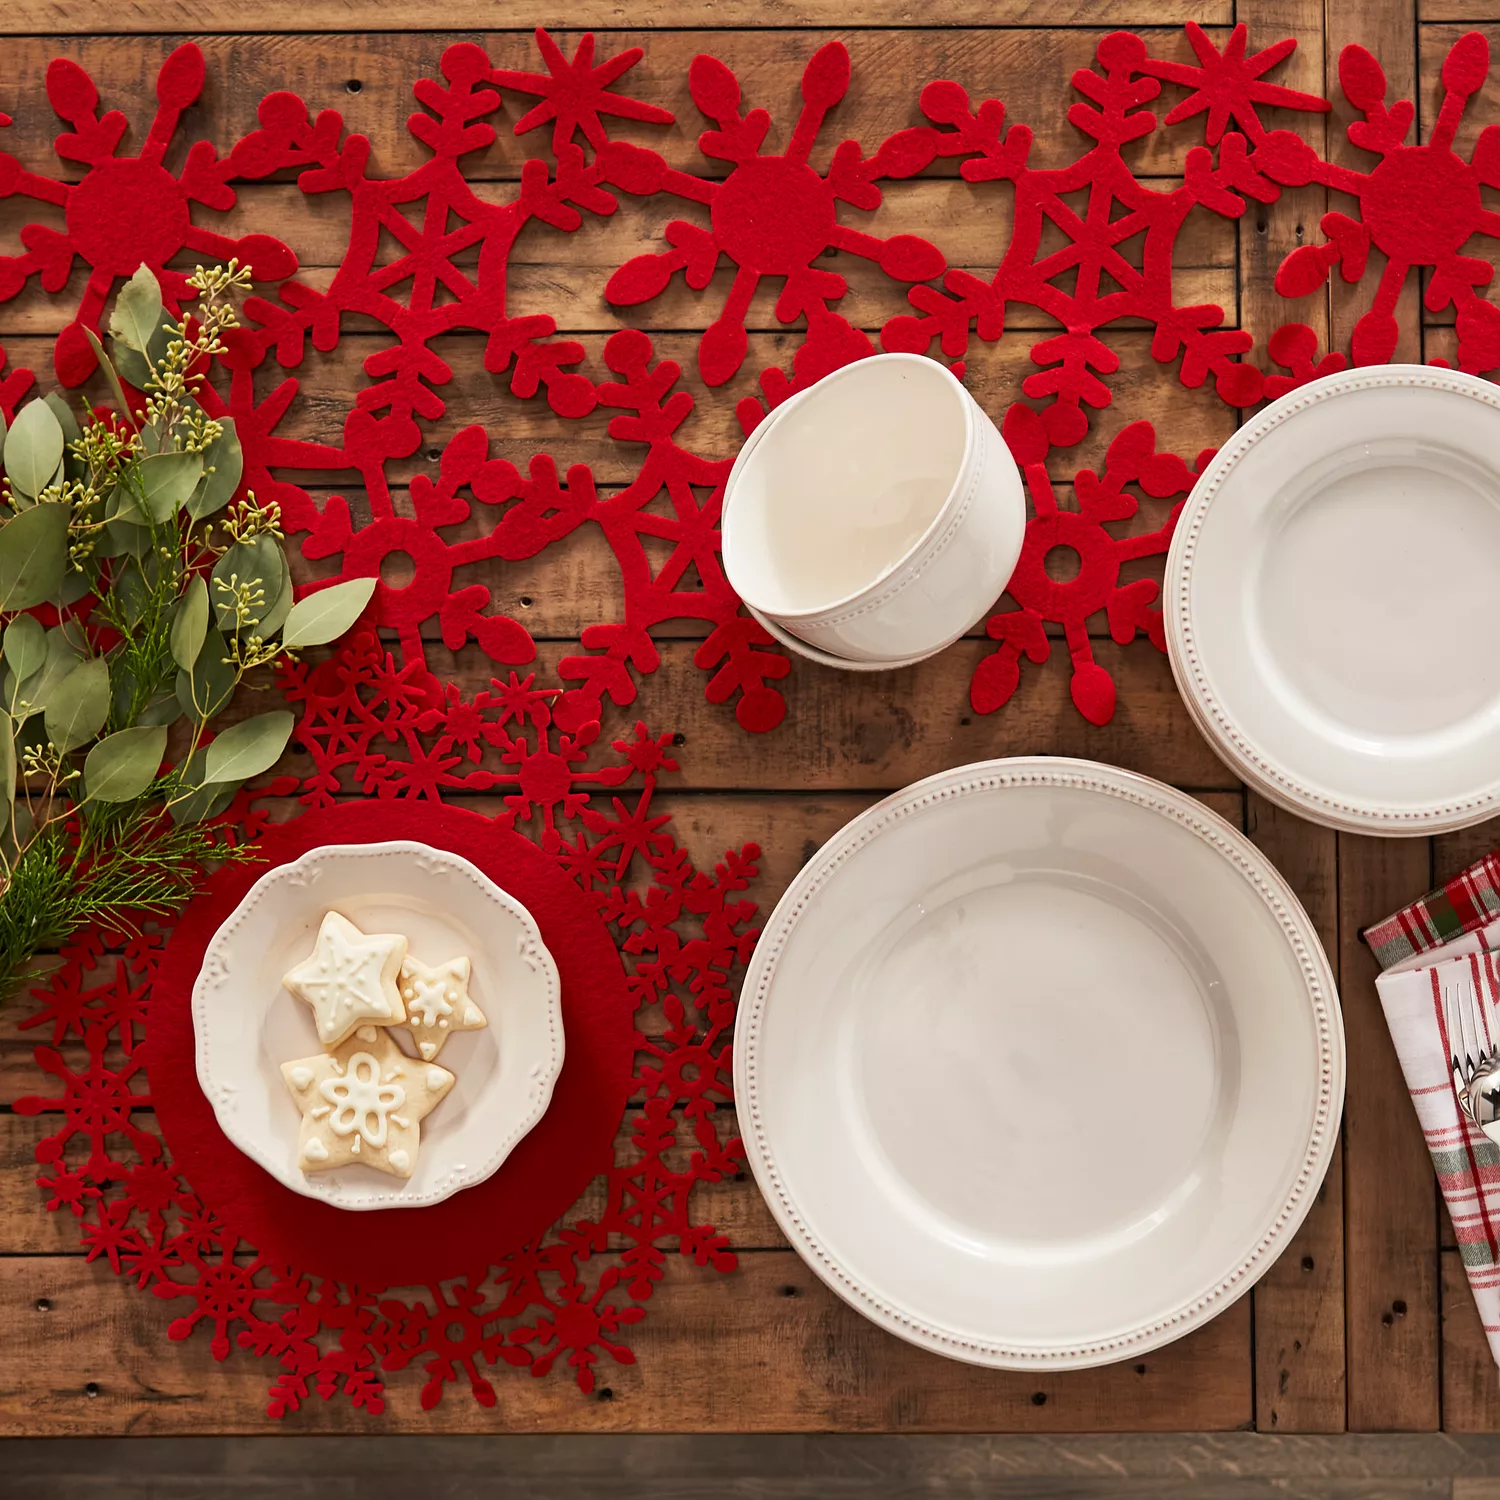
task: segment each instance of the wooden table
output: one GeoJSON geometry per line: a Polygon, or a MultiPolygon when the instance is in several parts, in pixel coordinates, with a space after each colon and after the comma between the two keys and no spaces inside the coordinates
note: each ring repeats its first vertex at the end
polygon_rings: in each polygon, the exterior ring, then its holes
{"type": "MultiPolygon", "coordinates": [[[[1070,708],[1062,662],[1030,671],[1015,703],[987,719],[967,711],[967,681],[986,644],[965,640],[926,669],[871,682],[800,668],[790,681],[788,721],[768,738],[750,739],[705,701],[688,640],[671,641],[638,706],[655,726],[680,730],[681,785],[667,800],[700,857],[753,837],[766,849],[760,896],[767,909],[818,843],[884,792],[949,765],[1020,751],[1092,756],[1178,783],[1245,828],[1297,887],[1342,978],[1351,1075],[1341,1150],[1307,1225],[1255,1293],[1186,1339],[1134,1363],[1074,1374],[1008,1374],[950,1364],[878,1332],[830,1294],[780,1238],[750,1179],[715,1189],[709,1210],[743,1252],[739,1273],[725,1277],[676,1262],[633,1343],[640,1360],[587,1398],[567,1379],[502,1378],[499,1408],[486,1412],[455,1390],[432,1415],[418,1411],[418,1379],[395,1377],[383,1420],[316,1401],[289,1425],[306,1430],[703,1430],[1004,1431],[1257,1429],[1269,1433],[1500,1428],[1500,1389],[1378,1007],[1359,928],[1496,842],[1496,826],[1426,842],[1336,836],[1278,811],[1236,782],[1199,737],[1175,693],[1165,657],[1145,645],[1096,647],[1122,687],[1115,722],[1093,730],[1070,708]]],[[[46,62],[60,52],[88,65],[110,104],[144,119],[159,59],[190,31],[208,54],[208,85],[190,132],[226,144],[251,126],[255,101],[272,88],[291,87],[372,137],[383,170],[399,171],[421,158],[404,129],[413,79],[432,74],[451,35],[427,34],[436,22],[470,28],[500,66],[533,67],[526,28],[645,25],[604,45],[646,47],[632,90],[678,111],[677,138],[701,128],[686,89],[686,59],[702,50],[723,56],[784,129],[804,61],[826,36],[844,35],[854,56],[854,82],[833,129],[871,141],[912,120],[919,86],[950,75],[1039,128],[1039,148],[1066,152],[1067,76],[1090,61],[1102,26],[1251,23],[1254,46],[1293,34],[1300,48],[1277,80],[1333,96],[1337,50],[1355,39],[1376,51],[1398,95],[1416,95],[1424,125],[1434,118],[1440,61],[1467,21],[1483,27],[1500,54],[1500,3],[1488,0],[1212,0],[949,0],[940,8],[864,0],[861,30],[832,32],[852,11],[835,0],[604,3],[389,0],[113,0],[9,0],[2,105],[17,118],[2,142],[31,168],[51,170],[54,121],[40,86],[46,62]],[[479,34],[502,18],[517,30],[479,34]]],[[[251,1432],[273,1428],[264,1415],[267,1366],[248,1355],[215,1365],[205,1337],[170,1344],[164,1306],[82,1258],[72,1217],[44,1212],[32,1180],[38,1123],[6,1112],[0,1131],[0,1432],[38,1434],[251,1432]]],[[[1210,217],[1184,243],[1185,277],[1262,339],[1284,317],[1269,284],[1286,251],[1316,234],[1324,193],[1309,188],[1232,223],[1210,217]]],[[[564,260],[513,268],[516,310],[563,310],[593,352],[613,320],[599,293],[622,243],[650,243],[669,208],[627,199],[615,226],[545,241],[564,260]]],[[[1123,360],[1116,400],[1078,456],[1090,463],[1125,421],[1150,417],[1171,449],[1190,454],[1232,432],[1229,410],[1153,363],[1147,332],[1120,328],[1107,336],[1123,360]]],[[[500,603],[529,622],[546,666],[570,650],[583,623],[616,617],[613,574],[579,550],[567,567],[498,577],[500,603]]],[[[949,177],[906,197],[953,258],[989,273],[1005,240],[1004,194],[977,199],[949,177]]],[[[291,222],[294,189],[269,183],[242,188],[239,221],[292,238],[314,278],[339,245],[335,209],[291,222]]],[[[0,307],[0,338],[14,363],[42,369],[61,308],[30,292],[0,307]]],[[[542,445],[519,404],[497,397],[475,366],[452,391],[455,412],[506,431],[511,457],[542,445]]],[[[718,302],[677,288],[642,312],[664,351],[685,356],[718,302]]],[[[977,387],[993,411],[1010,398],[1032,337],[1019,331],[976,359],[977,387]]],[[[32,1091],[35,1077],[16,1005],[0,1014],[0,1100],[32,1091]]],[[[1336,287],[1320,317],[1342,349],[1373,283],[1336,287]]],[[[764,296],[754,305],[750,374],[789,349],[764,296]]],[[[1409,289],[1399,359],[1446,348],[1449,329],[1424,329],[1409,289]]],[[[856,278],[844,311],[874,328],[892,309],[856,278]]],[[[1327,149],[1350,161],[1341,103],[1327,119],[1327,149]]],[[[520,153],[503,149],[479,175],[512,176],[520,153]]],[[[1180,32],[1164,31],[1151,46],[1187,54],[1180,32]]],[[[6,245],[21,219],[0,203],[6,245]]],[[[1499,79],[1469,118],[1500,103],[1499,79]]]]}

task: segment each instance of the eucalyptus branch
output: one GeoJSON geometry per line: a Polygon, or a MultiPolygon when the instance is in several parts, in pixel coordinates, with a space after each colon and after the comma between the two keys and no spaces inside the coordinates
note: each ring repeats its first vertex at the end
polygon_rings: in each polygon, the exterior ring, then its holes
{"type": "Polygon", "coordinates": [[[244,782],[274,765],[292,733],[292,714],[279,708],[217,727],[253,671],[340,636],[356,619],[373,593],[374,580],[348,581],[295,603],[277,507],[239,496],[244,462],[233,418],[212,415],[207,376],[237,321],[234,298],[250,284],[247,268],[198,268],[188,280],[197,300],[178,316],[166,313],[157,281],[145,266],[122,288],[109,321],[111,352],[94,347],[119,404],[114,414],[74,413],[55,395],[23,405],[7,432],[0,422],[4,472],[0,487],[0,988],[2,995],[27,957],[91,920],[119,927],[143,915],[171,916],[188,897],[205,860],[241,857],[211,825],[244,782]],[[29,612],[45,603],[56,607],[59,622],[47,629],[29,612]],[[164,770],[173,725],[186,746],[164,770]]]}

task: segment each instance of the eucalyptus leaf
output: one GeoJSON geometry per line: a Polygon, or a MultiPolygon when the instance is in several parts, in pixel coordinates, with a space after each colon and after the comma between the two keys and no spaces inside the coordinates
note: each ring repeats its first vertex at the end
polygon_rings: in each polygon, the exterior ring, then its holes
{"type": "Polygon", "coordinates": [[[134,486],[122,480],[113,487],[105,498],[104,515],[107,522],[116,520],[133,525],[144,525],[147,520],[139,493],[134,486]]]}
{"type": "Polygon", "coordinates": [[[294,601],[294,587],[284,554],[280,554],[281,582],[278,594],[267,613],[262,617],[258,629],[263,639],[268,639],[281,629],[288,616],[294,601]]]}
{"type": "Polygon", "coordinates": [[[146,456],[140,465],[144,507],[148,516],[158,522],[168,521],[186,504],[197,486],[203,471],[203,456],[195,453],[170,452],[146,456]]]}
{"type": "Polygon", "coordinates": [[[65,443],[70,444],[79,440],[83,434],[76,415],[66,399],[59,392],[48,392],[44,400],[56,417],[64,435],[65,443]]]}
{"type": "Polygon", "coordinates": [[[65,677],[52,694],[44,710],[47,737],[59,751],[65,753],[93,739],[104,726],[110,707],[109,666],[103,657],[96,657],[81,662],[65,677]]]}
{"type": "Polygon", "coordinates": [[[17,685],[7,675],[5,692],[6,705],[13,716],[23,721],[43,712],[51,696],[80,661],[79,653],[63,627],[59,626],[46,631],[46,654],[41,669],[17,685]]]}
{"type": "Polygon", "coordinates": [[[13,488],[32,498],[39,495],[57,470],[63,458],[64,433],[56,415],[46,401],[31,401],[17,414],[5,439],[4,466],[13,488]]]}
{"type": "Polygon", "coordinates": [[[280,757],[289,739],[295,722],[294,715],[286,710],[271,710],[233,725],[220,734],[208,748],[204,775],[206,781],[214,783],[232,782],[237,785],[269,769],[280,757]]]}
{"type": "Polygon", "coordinates": [[[251,606],[243,623],[244,628],[257,631],[261,620],[276,602],[283,563],[280,545],[273,537],[263,536],[247,542],[238,542],[229,547],[212,569],[211,595],[216,622],[221,630],[233,634],[240,626],[234,592],[237,586],[250,586],[253,595],[258,590],[259,602],[251,606]]]}
{"type": "Polygon", "coordinates": [[[112,338],[134,350],[144,354],[162,320],[163,306],[160,285],[156,277],[143,263],[120,289],[107,327],[112,338]]]}
{"type": "Polygon", "coordinates": [[[15,743],[15,724],[10,715],[0,709],[0,822],[7,830],[10,825],[16,787],[17,758],[15,743]]]}
{"type": "Polygon", "coordinates": [[[150,527],[123,520],[112,520],[106,523],[105,532],[114,550],[110,555],[128,555],[138,558],[144,555],[150,549],[152,533],[150,527]]]}
{"type": "Polygon", "coordinates": [[[164,727],[132,727],[106,736],[91,748],[84,762],[84,792],[90,799],[106,802],[128,801],[141,795],[155,779],[166,748],[168,730],[164,727]]]}
{"type": "Polygon", "coordinates": [[[243,452],[233,418],[223,418],[221,422],[223,434],[206,449],[203,455],[205,473],[186,508],[192,519],[202,519],[223,509],[232,498],[243,476],[243,452]]]}
{"type": "Polygon", "coordinates": [[[182,786],[192,788],[187,795],[171,802],[169,811],[174,822],[180,825],[191,824],[215,816],[229,805],[239,787],[233,783],[208,783],[204,781],[205,750],[201,747],[193,753],[182,772],[182,786]]]}
{"type": "Polygon", "coordinates": [[[120,416],[127,417],[131,416],[129,404],[113,363],[104,350],[99,339],[92,329],[85,327],[84,333],[97,360],[104,371],[118,403],[120,416]]]}
{"type": "MultiPolygon", "coordinates": [[[[67,566],[69,507],[48,502],[21,512],[0,528],[0,613],[27,609],[49,601],[61,589],[67,566]]],[[[46,408],[35,402],[29,409],[46,408]]]]}
{"type": "Polygon", "coordinates": [[[190,580],[186,591],[178,603],[170,631],[170,647],[173,658],[184,671],[191,671],[204,642],[208,626],[209,604],[207,587],[201,575],[194,575],[190,580]]]}
{"type": "Polygon", "coordinates": [[[150,382],[151,372],[147,357],[126,344],[117,340],[113,346],[113,358],[121,378],[142,391],[150,382]]]}
{"type": "Polygon", "coordinates": [[[293,605],[287,617],[282,636],[282,644],[289,649],[326,644],[339,638],[356,622],[373,594],[376,582],[372,577],[348,580],[319,591],[293,605]]]}
{"type": "Polygon", "coordinates": [[[5,629],[0,652],[18,683],[23,683],[42,668],[47,656],[46,634],[41,624],[32,615],[22,614],[15,617],[5,629]]]}
{"type": "Polygon", "coordinates": [[[56,597],[61,606],[68,607],[78,602],[91,592],[92,587],[89,577],[83,573],[74,571],[66,574],[61,588],[56,597]]]}
{"type": "Polygon", "coordinates": [[[209,629],[191,672],[179,671],[177,679],[177,696],[185,714],[195,720],[212,718],[230,701],[238,675],[233,665],[225,660],[228,652],[224,637],[217,629],[209,629]]]}
{"type": "Polygon", "coordinates": [[[183,709],[175,694],[156,700],[148,705],[137,715],[138,723],[144,726],[169,726],[183,715],[183,709]]]}
{"type": "Polygon", "coordinates": [[[131,557],[116,573],[111,586],[111,594],[115,610],[126,623],[132,626],[139,625],[153,598],[156,574],[159,570],[159,557],[153,550],[148,549],[137,557],[131,557]]]}

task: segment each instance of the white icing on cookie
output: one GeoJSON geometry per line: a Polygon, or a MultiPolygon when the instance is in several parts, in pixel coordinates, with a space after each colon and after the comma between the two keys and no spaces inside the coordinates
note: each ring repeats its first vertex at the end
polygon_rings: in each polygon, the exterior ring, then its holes
{"type": "Polygon", "coordinates": [[[327,1148],[322,1140],[314,1136],[304,1144],[302,1153],[305,1160],[317,1162],[326,1161],[329,1154],[327,1148]]]}
{"type": "Polygon", "coordinates": [[[442,1069],[433,1066],[427,1071],[426,1083],[429,1090],[437,1091],[445,1087],[449,1075],[442,1069]]]}
{"type": "Polygon", "coordinates": [[[424,1041],[419,1044],[419,1050],[423,1059],[429,1061],[437,1054],[438,1048],[436,1044],[424,1041]]]}
{"type": "Polygon", "coordinates": [[[405,1173],[410,1165],[410,1155],[404,1148],[396,1148],[388,1153],[388,1160],[391,1166],[398,1172],[405,1173]]]}
{"type": "Polygon", "coordinates": [[[345,1137],[357,1133],[357,1138],[350,1143],[351,1150],[358,1152],[361,1137],[373,1147],[379,1148],[385,1145],[389,1113],[405,1104],[406,1092],[399,1084],[382,1083],[380,1065],[376,1058],[365,1052],[356,1052],[349,1059],[345,1077],[324,1080],[318,1090],[334,1107],[328,1126],[338,1136],[345,1137]]]}
{"type": "Polygon", "coordinates": [[[360,1026],[356,1034],[359,1040],[369,1043],[375,1041],[377,1033],[375,1027],[371,1026],[360,1026]]]}
{"type": "Polygon", "coordinates": [[[302,1090],[306,1089],[312,1081],[313,1076],[311,1070],[303,1065],[291,1069],[290,1078],[295,1088],[302,1090]]]}

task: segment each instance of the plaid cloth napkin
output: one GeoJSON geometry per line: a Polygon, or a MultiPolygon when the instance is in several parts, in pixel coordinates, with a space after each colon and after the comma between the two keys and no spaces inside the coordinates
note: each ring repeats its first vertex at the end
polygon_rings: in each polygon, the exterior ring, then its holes
{"type": "Polygon", "coordinates": [[[1363,935],[1384,971],[1418,954],[1428,952],[1500,916],[1500,851],[1495,851],[1478,861],[1446,883],[1367,929],[1363,935]]]}
{"type": "MultiPolygon", "coordinates": [[[[1448,1022],[1442,999],[1444,988],[1460,980],[1490,999],[1493,1011],[1500,1014],[1500,951],[1499,918],[1475,926],[1437,947],[1424,940],[1422,948],[1376,978],[1377,989],[1403,1072],[1450,1215],[1466,1272],[1494,1358],[1500,1365],[1500,1149],[1475,1128],[1461,1112],[1450,1080],[1448,1022]]],[[[1403,916],[1433,903],[1432,895],[1378,926],[1383,930],[1403,916]]],[[[1412,923],[1413,937],[1423,937],[1431,929],[1425,917],[1412,923]]]]}

